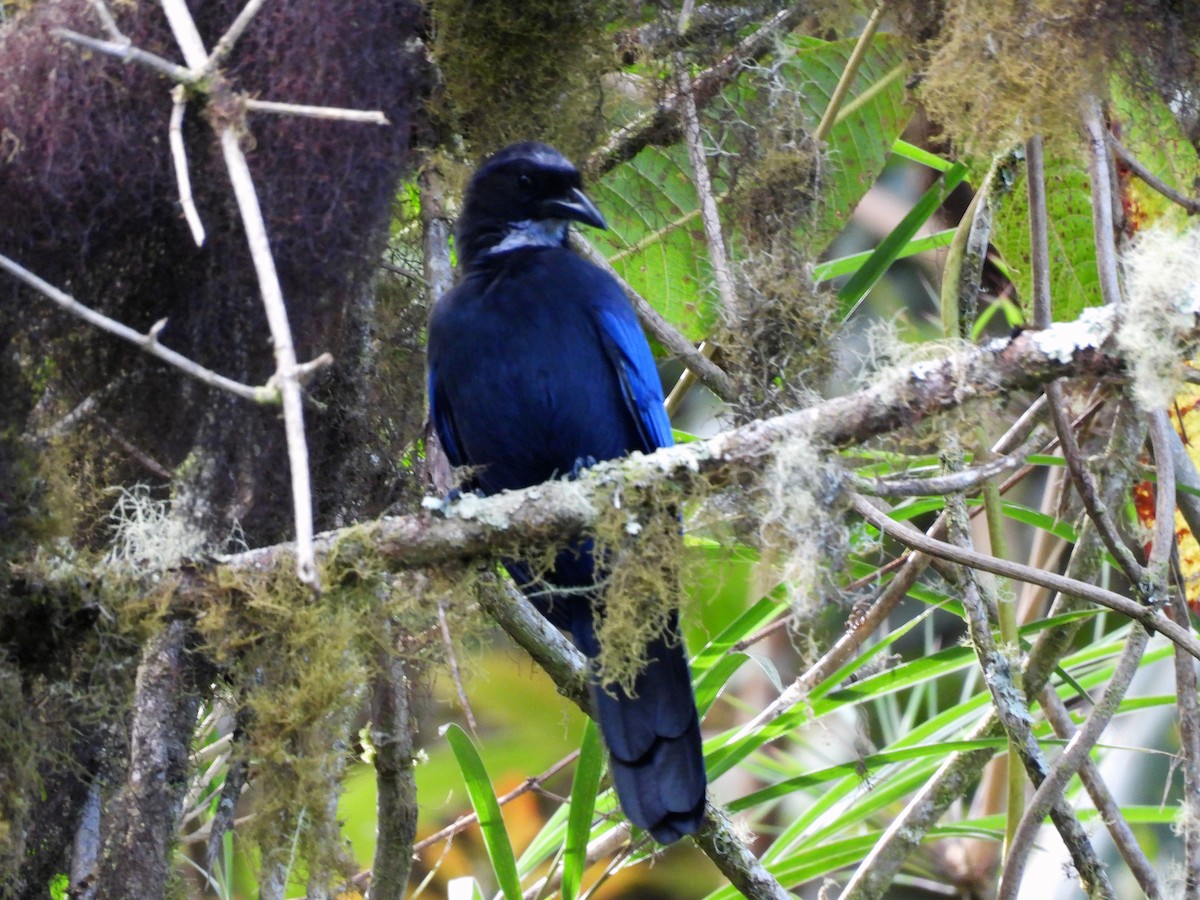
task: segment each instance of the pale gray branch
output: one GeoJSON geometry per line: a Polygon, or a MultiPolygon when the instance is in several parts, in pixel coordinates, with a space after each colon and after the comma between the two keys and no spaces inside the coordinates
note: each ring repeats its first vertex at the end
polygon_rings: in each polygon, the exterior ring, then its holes
{"type": "Polygon", "coordinates": [[[287,115],[301,117],[380,125],[387,125],[391,123],[382,112],[354,110],[331,107],[269,101],[246,97],[242,102],[246,110],[253,112],[287,115]]]}
{"type": "Polygon", "coordinates": [[[266,231],[266,226],[248,165],[235,130],[227,125],[219,131],[220,143],[244,225],[273,341],[280,392],[282,396],[285,428],[290,466],[296,534],[296,556],[297,574],[301,581],[318,590],[319,584],[313,549],[313,521],[311,481],[305,432],[301,386],[297,373],[297,362],[282,291],[266,231]]]}
{"type": "Polygon", "coordinates": [[[279,393],[270,387],[252,387],[222,376],[163,346],[156,340],[166,321],[160,320],[148,333],[143,334],[84,305],[7,257],[0,254],[0,267],[48,298],[71,314],[138,347],[149,354],[177,368],[203,383],[259,404],[278,403],[279,393]]]}
{"type": "Polygon", "coordinates": [[[135,62],[146,66],[179,83],[188,84],[194,79],[192,73],[186,68],[124,42],[98,39],[64,28],[55,28],[52,33],[65,40],[92,51],[112,56],[124,62],[135,62]]]}
{"type": "Polygon", "coordinates": [[[190,182],[190,177],[182,131],[182,124],[186,108],[186,93],[183,85],[177,85],[172,91],[173,103],[169,126],[169,140],[176,177],[179,188],[181,206],[196,245],[203,246],[206,237],[205,230],[195,205],[190,182]]]}
{"type": "Polygon", "coordinates": [[[211,75],[224,60],[232,50],[236,43],[267,0],[249,0],[222,37],[217,42],[203,67],[202,76],[211,75]]]}

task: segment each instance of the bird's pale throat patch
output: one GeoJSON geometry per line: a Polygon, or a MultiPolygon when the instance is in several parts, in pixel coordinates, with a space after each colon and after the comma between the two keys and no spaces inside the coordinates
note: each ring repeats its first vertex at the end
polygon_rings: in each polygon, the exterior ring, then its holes
{"type": "Polygon", "coordinates": [[[559,247],[564,245],[568,223],[564,220],[553,219],[549,220],[523,220],[511,223],[504,239],[486,252],[490,255],[507,252],[526,247],[559,247]]]}

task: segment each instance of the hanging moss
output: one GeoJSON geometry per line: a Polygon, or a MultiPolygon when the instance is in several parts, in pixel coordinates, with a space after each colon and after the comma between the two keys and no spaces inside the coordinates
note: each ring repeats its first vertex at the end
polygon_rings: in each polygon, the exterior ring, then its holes
{"type": "MultiPolygon", "coordinates": [[[[220,151],[199,100],[189,106],[183,131],[196,203],[208,235],[204,247],[196,247],[179,213],[178,189],[166,140],[165,82],[149,69],[71,47],[54,33],[59,26],[92,33],[96,14],[88,0],[41,0],[0,28],[0,197],[0,243],[8,254],[86,303],[142,332],[164,318],[163,343],[235,380],[262,384],[275,368],[256,278],[220,151]]],[[[223,67],[236,89],[277,100],[384,111],[391,125],[379,127],[278,116],[251,116],[246,147],[301,361],[331,351],[336,363],[311,386],[308,422],[313,468],[327,474],[314,485],[318,519],[328,522],[347,510],[372,515],[371,496],[347,497],[343,489],[369,454],[370,428],[357,417],[363,389],[364,298],[386,235],[392,194],[409,158],[411,114],[425,87],[412,44],[420,16],[417,2],[322,2],[268,4],[255,17],[223,67]]],[[[48,302],[0,280],[0,333],[26,336],[39,358],[56,361],[43,400],[61,415],[91,397],[94,416],[110,426],[83,456],[127,484],[147,477],[145,468],[120,442],[131,443],[169,472],[200,447],[209,464],[192,471],[210,474],[198,486],[218,531],[239,520],[255,543],[278,540],[291,529],[284,444],[275,409],[264,409],[198,385],[119,341],[82,326],[48,302]]],[[[178,52],[157,3],[111,3],[118,24],[138,47],[175,59],[178,52]]],[[[244,6],[239,0],[194,4],[199,32],[210,47],[244,6]]]]}
{"type": "Polygon", "coordinates": [[[1145,92],[1182,103],[1179,111],[1192,120],[1196,118],[1195,96],[1200,74],[1200,8],[1196,4],[1157,0],[1146,2],[1063,0],[1003,0],[987,4],[954,3],[944,8],[921,2],[897,2],[890,7],[893,18],[912,41],[919,96],[948,135],[968,151],[987,158],[1034,134],[1076,134],[1080,100],[1088,94],[1107,95],[1107,80],[1114,71],[1145,92]]]}
{"type": "Polygon", "coordinates": [[[443,114],[454,129],[466,135],[476,155],[481,156],[513,141],[539,139],[555,145],[570,158],[580,158],[594,147],[607,129],[601,113],[601,75],[616,65],[606,27],[624,8],[617,0],[567,0],[534,0],[517,4],[504,0],[441,0],[432,7],[435,29],[434,54],[445,83],[443,114]]]}

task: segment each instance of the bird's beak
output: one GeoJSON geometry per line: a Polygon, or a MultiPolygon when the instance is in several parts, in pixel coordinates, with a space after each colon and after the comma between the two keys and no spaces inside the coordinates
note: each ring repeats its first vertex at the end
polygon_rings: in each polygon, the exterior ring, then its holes
{"type": "Polygon", "coordinates": [[[543,213],[546,218],[555,218],[579,222],[600,229],[607,229],[607,224],[603,216],[590,199],[579,188],[573,188],[566,196],[547,201],[543,208],[543,213]]]}

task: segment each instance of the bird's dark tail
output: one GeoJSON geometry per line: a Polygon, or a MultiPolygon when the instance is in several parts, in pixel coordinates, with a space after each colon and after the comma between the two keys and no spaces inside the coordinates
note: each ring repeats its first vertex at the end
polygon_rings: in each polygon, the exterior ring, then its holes
{"type": "MultiPolygon", "coordinates": [[[[632,695],[616,685],[592,688],[598,723],[610,756],[610,772],[620,803],[630,821],[649,832],[659,843],[668,844],[699,830],[703,817],[707,784],[698,718],[685,648],[679,633],[677,618],[672,614],[667,630],[648,646],[646,666],[635,681],[632,695]]],[[[577,644],[590,657],[597,651],[590,612],[584,604],[575,604],[571,630],[577,644]]]]}

